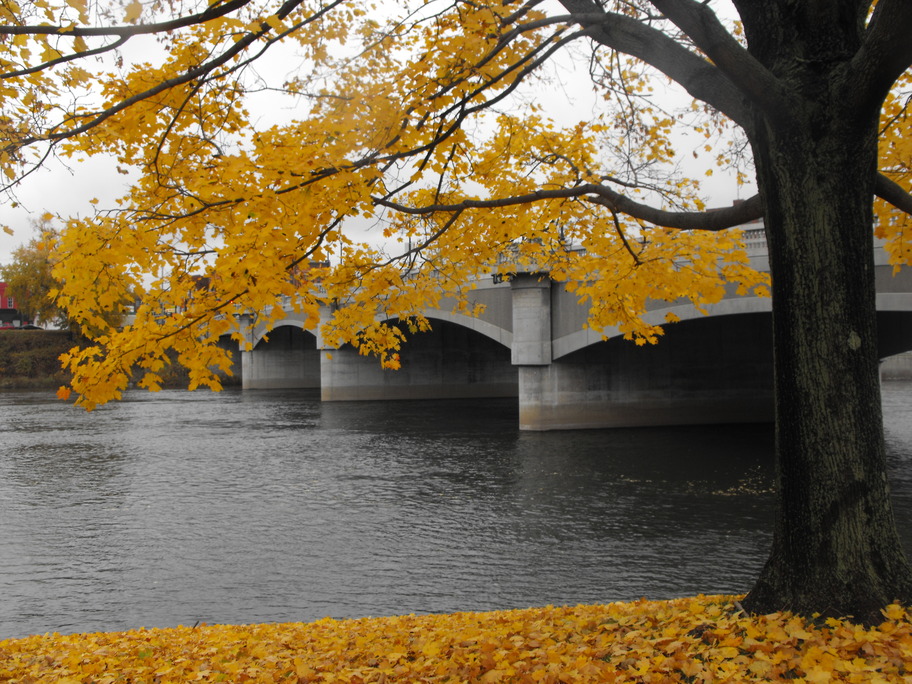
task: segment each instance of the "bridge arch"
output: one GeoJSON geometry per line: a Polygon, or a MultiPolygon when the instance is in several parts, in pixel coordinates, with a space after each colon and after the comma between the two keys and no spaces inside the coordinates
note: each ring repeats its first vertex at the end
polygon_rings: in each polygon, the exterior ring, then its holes
{"type": "Polygon", "coordinates": [[[511,331],[477,317],[438,309],[425,309],[421,313],[432,322],[432,328],[434,320],[463,327],[478,333],[509,349],[512,349],[513,335],[511,331]]]}
{"type": "Polygon", "coordinates": [[[253,345],[252,349],[241,353],[243,384],[244,389],[319,388],[321,383],[320,352],[317,348],[317,339],[313,332],[302,328],[302,321],[289,317],[276,322],[268,333],[264,326],[253,330],[248,338],[253,345]]]}
{"type": "MultiPolygon", "coordinates": [[[[724,299],[717,303],[706,306],[706,315],[689,302],[649,310],[644,318],[649,324],[664,324],[668,314],[674,314],[680,322],[726,316],[746,314],[772,313],[772,300],[768,297],[749,296],[736,299],[724,299]]],[[[623,333],[615,326],[598,331],[582,329],[555,339],[552,343],[552,358],[556,360],[603,341],[621,337],[623,333]]]]}
{"type": "MultiPolygon", "coordinates": [[[[912,293],[877,293],[877,301],[879,336],[879,356],[883,358],[912,350],[912,293]]],[[[699,311],[691,303],[679,304],[650,310],[644,318],[649,323],[662,324],[669,313],[676,315],[680,322],[752,314],[772,314],[772,298],[751,296],[722,300],[706,307],[706,315],[699,311]]],[[[554,360],[560,359],[587,347],[623,336],[618,327],[610,327],[598,332],[586,328],[555,339],[552,344],[554,360]]]]}
{"type": "Polygon", "coordinates": [[[664,336],[657,345],[636,346],[616,335],[606,340],[598,339],[564,355],[547,366],[521,368],[520,423],[522,429],[565,429],[769,421],[772,416],[772,332],[768,313],[762,310],[721,316],[693,316],[666,327],[664,336]]]}
{"type": "MultiPolygon", "coordinates": [[[[327,350],[322,357],[322,399],[328,401],[377,399],[426,399],[518,396],[518,370],[512,365],[510,348],[490,334],[490,327],[482,331],[464,324],[474,319],[464,316],[449,320],[428,315],[432,330],[413,334],[406,331],[407,340],[399,351],[400,368],[394,371],[382,369],[376,358],[362,356],[348,344],[337,350],[327,350]]],[[[385,319],[390,324],[401,324],[398,319],[385,319]]],[[[426,313],[437,314],[435,310],[426,313]]]]}
{"type": "Polygon", "coordinates": [[[258,323],[251,328],[249,334],[249,340],[253,348],[257,347],[264,338],[271,335],[273,330],[282,327],[289,327],[302,329],[314,335],[314,331],[304,328],[305,320],[305,316],[301,313],[290,311],[285,311],[285,316],[281,319],[274,322],[269,326],[264,322],[258,323]]]}
{"type": "MultiPolygon", "coordinates": [[[[421,311],[422,315],[429,319],[434,327],[434,321],[450,324],[473,331],[509,349],[512,347],[513,336],[511,331],[495,324],[474,316],[438,309],[428,308],[421,311]]],[[[270,337],[275,330],[283,327],[300,328],[318,338],[317,330],[304,327],[306,323],[306,318],[303,313],[292,311],[285,311],[285,317],[268,325],[264,322],[257,323],[249,329],[248,338],[252,348],[257,348],[265,338],[270,337]]],[[[380,322],[390,322],[398,319],[388,319],[378,316],[376,320],[380,322]]]]}

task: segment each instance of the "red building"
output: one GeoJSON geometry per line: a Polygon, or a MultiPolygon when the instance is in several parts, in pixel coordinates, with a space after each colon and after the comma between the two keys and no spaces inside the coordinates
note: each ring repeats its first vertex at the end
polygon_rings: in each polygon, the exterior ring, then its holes
{"type": "Polygon", "coordinates": [[[0,328],[15,328],[31,323],[19,313],[15,299],[7,294],[7,284],[4,282],[0,282],[0,328]]]}

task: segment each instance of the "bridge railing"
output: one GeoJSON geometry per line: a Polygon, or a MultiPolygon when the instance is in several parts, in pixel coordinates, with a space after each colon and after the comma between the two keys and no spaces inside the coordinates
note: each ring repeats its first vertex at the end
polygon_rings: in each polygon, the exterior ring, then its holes
{"type": "Polygon", "coordinates": [[[742,238],[745,248],[750,256],[755,256],[766,255],[768,252],[765,230],[761,222],[758,227],[750,226],[752,227],[742,229],[742,238]]]}

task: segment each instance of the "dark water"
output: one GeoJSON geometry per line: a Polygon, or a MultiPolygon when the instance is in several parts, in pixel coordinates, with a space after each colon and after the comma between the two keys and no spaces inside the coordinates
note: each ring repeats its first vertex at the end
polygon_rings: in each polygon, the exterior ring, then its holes
{"type": "MultiPolygon", "coordinates": [[[[258,391],[214,394],[167,391],[155,395],[138,392],[88,415],[39,393],[0,393],[0,639],[50,631],[94,631],[197,623],[240,623],[569,604],[747,590],[765,558],[770,539],[771,427],[741,426],[520,434],[514,400],[321,404],[312,393],[258,391]]],[[[912,544],[912,383],[884,385],[886,423],[899,519],[908,549],[912,544]]]]}

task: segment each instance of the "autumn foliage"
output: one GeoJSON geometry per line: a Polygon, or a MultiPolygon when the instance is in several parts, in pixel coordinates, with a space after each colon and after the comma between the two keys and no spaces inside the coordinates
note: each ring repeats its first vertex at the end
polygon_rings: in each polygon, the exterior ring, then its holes
{"type": "MultiPolygon", "coordinates": [[[[284,296],[314,324],[325,323],[329,343],[351,343],[394,367],[401,337],[381,322],[403,317],[423,329],[425,312],[452,296],[464,310],[473,310],[466,282],[479,272],[533,270],[568,283],[591,308],[588,326],[597,331],[613,325],[638,343],[655,342],[662,329],[642,319],[646,301],[689,298],[699,309],[721,298],[725,281],[765,293],[767,278],[749,268],[737,232],[718,232],[721,214],[707,215],[700,180],[720,169],[741,183],[750,169],[743,139],[727,137],[732,123],[695,100],[690,109],[660,104],[669,80],[638,59],[609,51],[581,55],[592,82],[589,110],[558,117],[546,104],[584,97],[559,77],[573,46],[585,44],[593,30],[581,9],[565,15],[534,3],[401,3],[220,0],[216,2],[41,0],[1,5],[0,167],[12,185],[56,153],[75,161],[102,155],[135,180],[116,205],[70,220],[58,243],[56,299],[76,324],[95,333],[96,343],[65,358],[80,403],[87,408],[119,396],[134,366],[144,370],[143,386],[156,389],[169,350],[190,370],[191,386],[220,387],[217,371],[229,365],[217,336],[237,333],[233,313],[251,311],[268,324],[279,317],[284,296]],[[104,313],[135,297],[144,303],[135,322],[123,330],[104,313]],[[705,171],[687,175],[677,166],[690,151],[713,156],[705,171]],[[682,130],[699,139],[683,150],[672,144],[682,130]],[[133,46],[144,35],[156,36],[155,45],[133,46]],[[320,318],[320,308],[332,304],[334,313],[320,318]],[[693,220],[682,224],[674,218],[689,212],[693,220]]],[[[884,111],[883,172],[902,187],[908,186],[907,81],[898,83],[884,111]]],[[[898,265],[909,260],[906,222],[884,203],[879,226],[898,265]]],[[[653,22],[649,3],[607,3],[613,22],[653,22]]],[[[708,64],[688,52],[696,72],[708,64]]],[[[759,202],[739,214],[759,217],[759,202]]],[[[731,33],[743,42],[739,23],[731,22],[731,33]]]]}
{"type": "MultiPolygon", "coordinates": [[[[907,71],[897,84],[893,95],[886,100],[881,117],[884,134],[880,141],[880,162],[885,174],[904,188],[912,187],[912,113],[908,112],[909,98],[908,90],[912,85],[912,72],[907,71]]],[[[875,203],[876,216],[875,231],[879,238],[886,240],[885,247],[894,265],[894,272],[898,272],[902,266],[912,265],[912,217],[908,213],[898,212],[883,200],[875,203]]]]}
{"type": "MultiPolygon", "coordinates": [[[[544,108],[550,61],[565,43],[584,37],[573,21],[551,17],[532,3],[379,4],[363,2],[216,2],[192,12],[194,3],[136,2],[95,6],[82,0],[42,0],[28,5],[0,5],[6,28],[0,109],[5,145],[0,164],[12,182],[53,152],[72,159],[107,156],[136,181],[115,207],[98,206],[95,214],[70,220],[57,245],[57,300],[75,323],[94,332],[95,343],[64,357],[79,402],[87,408],[119,396],[135,366],[144,370],[143,386],[156,389],[169,351],[190,371],[191,386],[220,387],[217,370],[228,368],[226,353],[214,345],[220,335],[238,334],[234,313],[253,312],[266,324],[279,318],[284,296],[316,326],[321,307],[334,306],[325,333],[329,343],[349,342],[394,368],[401,336],[381,322],[398,317],[425,328],[424,313],[449,296],[465,311],[474,311],[467,283],[473,275],[531,269],[569,283],[583,301],[591,303],[590,328],[614,326],[639,343],[654,342],[662,329],[641,319],[647,300],[690,298],[699,308],[721,299],[726,280],[764,291],[768,278],[750,269],[736,233],[668,229],[627,215],[630,197],[650,198],[672,210],[703,210],[699,182],[673,172],[677,153],[669,141],[674,131],[701,112],[672,112],[649,104],[650,71],[630,59],[597,64],[602,113],[565,123],[544,108]],[[127,298],[144,302],[134,323],[120,329],[104,314],[127,298]],[[277,64],[253,72],[267,48],[297,66],[278,79],[267,77],[277,64]],[[159,46],[134,54],[128,41],[143,33],[156,34],[159,46]],[[264,106],[288,110],[284,117],[264,116],[258,97],[271,94],[264,106]],[[630,95],[643,92],[644,106],[631,109],[630,95]]],[[[724,126],[710,120],[698,128],[710,142],[724,126]]],[[[734,165],[733,154],[719,154],[718,164],[734,165]]]]}
{"type": "Polygon", "coordinates": [[[580,682],[905,682],[912,674],[912,627],[905,612],[895,605],[885,609],[882,624],[868,629],[835,619],[807,620],[785,613],[746,618],[734,597],[701,596],[665,602],[642,601],[591,606],[551,607],[495,612],[317,621],[313,623],[202,626],[72,635],[47,634],[0,642],[0,681],[22,684],[115,684],[119,682],[344,682],[348,683],[415,682],[494,682],[564,684],[580,682]]]}

